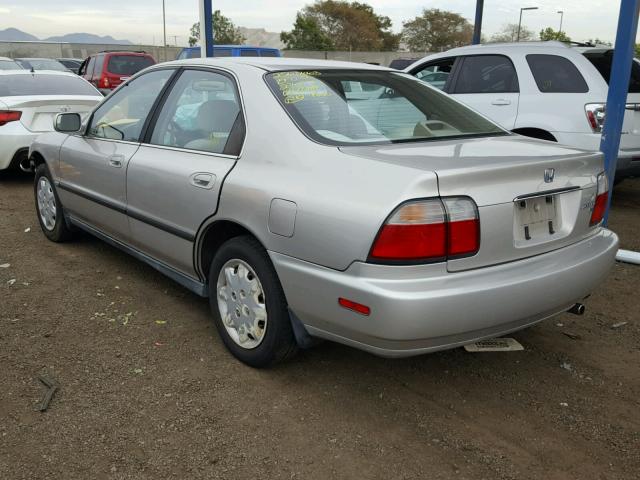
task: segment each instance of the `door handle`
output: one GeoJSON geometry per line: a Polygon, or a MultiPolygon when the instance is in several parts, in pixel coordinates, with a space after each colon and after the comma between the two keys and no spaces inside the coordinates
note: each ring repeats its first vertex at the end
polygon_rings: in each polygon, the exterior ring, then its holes
{"type": "Polygon", "coordinates": [[[511,101],[506,99],[497,99],[491,102],[492,105],[501,106],[506,106],[511,104],[511,101]]]}
{"type": "Polygon", "coordinates": [[[109,165],[116,168],[121,168],[123,164],[124,158],[124,156],[120,155],[112,155],[109,159],[109,165]]]}
{"type": "Polygon", "coordinates": [[[208,173],[196,173],[190,176],[190,183],[194,186],[200,188],[206,189],[210,189],[214,186],[215,182],[215,175],[208,173]]]}

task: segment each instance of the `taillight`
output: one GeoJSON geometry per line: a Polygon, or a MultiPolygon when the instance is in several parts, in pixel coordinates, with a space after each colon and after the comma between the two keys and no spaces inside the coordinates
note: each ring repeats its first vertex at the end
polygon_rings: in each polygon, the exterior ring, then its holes
{"type": "Polygon", "coordinates": [[[16,121],[20,120],[22,112],[20,111],[0,111],[0,126],[2,126],[10,122],[16,121]]]}
{"type": "Polygon", "coordinates": [[[591,226],[598,224],[603,220],[608,202],[608,178],[605,172],[602,173],[597,176],[597,190],[596,197],[590,221],[591,226]]]}
{"type": "Polygon", "coordinates": [[[100,78],[99,84],[99,88],[103,88],[107,89],[110,88],[110,83],[109,79],[106,75],[102,74],[104,75],[100,78]]]}
{"type": "Polygon", "coordinates": [[[371,249],[370,258],[375,261],[393,261],[417,263],[424,262],[444,261],[449,258],[473,255],[478,252],[480,240],[479,218],[476,204],[469,197],[449,197],[447,198],[435,198],[409,202],[397,208],[382,227],[371,249]]]}
{"type": "Polygon", "coordinates": [[[589,124],[594,133],[601,133],[604,125],[605,117],[605,104],[585,104],[585,110],[589,124]]]}

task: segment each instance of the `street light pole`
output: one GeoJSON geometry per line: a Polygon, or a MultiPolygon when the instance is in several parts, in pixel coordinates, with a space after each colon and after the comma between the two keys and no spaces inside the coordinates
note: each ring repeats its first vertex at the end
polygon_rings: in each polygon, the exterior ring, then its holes
{"type": "Polygon", "coordinates": [[[164,59],[166,62],[167,58],[166,45],[167,45],[166,36],[166,26],[165,5],[165,0],[162,0],[162,5],[163,25],[163,47],[164,59]]]}
{"type": "Polygon", "coordinates": [[[563,32],[562,31],[563,19],[563,13],[565,13],[561,10],[556,12],[561,15],[560,22],[559,33],[563,32]]]}
{"type": "Polygon", "coordinates": [[[517,34],[517,42],[521,41],[520,40],[520,34],[521,30],[522,18],[523,11],[528,10],[536,10],[540,7],[523,7],[521,8],[520,9],[520,14],[518,27],[517,34]]]}

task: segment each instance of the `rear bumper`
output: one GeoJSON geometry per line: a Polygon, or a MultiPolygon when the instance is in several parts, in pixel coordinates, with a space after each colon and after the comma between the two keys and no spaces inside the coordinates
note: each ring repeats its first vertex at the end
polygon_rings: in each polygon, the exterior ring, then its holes
{"type": "Polygon", "coordinates": [[[20,122],[12,122],[0,127],[0,171],[10,167],[12,162],[16,156],[21,150],[28,149],[34,139],[37,137],[38,133],[30,132],[24,128],[20,122]]]}
{"type": "Polygon", "coordinates": [[[496,336],[518,330],[565,311],[590,293],[606,276],[613,264],[618,246],[618,238],[613,232],[603,229],[592,237],[567,247],[538,256],[501,265],[454,273],[446,272],[446,264],[407,267],[374,265],[356,262],[343,272],[328,269],[280,254],[270,252],[291,309],[305,326],[310,334],[353,346],[381,356],[394,357],[410,356],[455,347],[484,338],[496,336]],[[371,314],[366,317],[338,306],[339,296],[370,306],[371,314]]]}

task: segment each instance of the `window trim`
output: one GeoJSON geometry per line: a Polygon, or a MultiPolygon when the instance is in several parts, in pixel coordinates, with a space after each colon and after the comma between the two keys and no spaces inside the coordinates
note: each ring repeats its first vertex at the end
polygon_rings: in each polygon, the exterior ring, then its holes
{"type": "MultiPolygon", "coordinates": [[[[141,134],[139,143],[147,147],[151,147],[191,153],[196,153],[218,157],[238,159],[242,156],[246,142],[247,123],[243,99],[241,92],[240,85],[236,76],[230,71],[218,68],[212,68],[204,66],[184,66],[176,69],[177,71],[172,78],[170,88],[162,91],[152,109],[148,118],[148,123],[144,125],[141,134]],[[241,124],[237,127],[235,122],[229,135],[230,138],[235,128],[244,128],[244,133],[241,144],[237,155],[233,155],[222,153],[209,152],[201,150],[188,149],[188,148],[154,144],[150,142],[153,131],[156,125],[162,109],[166,103],[171,91],[183,72],[189,70],[195,70],[219,74],[229,79],[232,83],[235,89],[239,102],[239,114],[241,118],[241,124]]],[[[170,86],[168,81],[165,86],[170,86]]],[[[160,68],[151,70],[152,71],[159,70],[160,68]]]]}
{"type": "Polygon", "coordinates": [[[511,93],[520,94],[520,80],[518,72],[512,59],[508,55],[497,53],[483,53],[481,54],[462,55],[456,58],[459,60],[456,69],[452,73],[453,78],[450,87],[451,88],[446,92],[453,95],[479,95],[502,94],[511,93]],[[516,91],[485,92],[457,92],[456,89],[458,85],[459,78],[465,63],[468,58],[477,57],[488,57],[486,56],[499,57],[503,57],[511,64],[516,78],[516,91]]]}
{"type": "Polygon", "coordinates": [[[580,94],[589,93],[590,89],[589,85],[586,79],[576,64],[570,59],[565,56],[549,53],[538,53],[532,54],[530,53],[525,55],[525,60],[534,81],[534,83],[539,93],[544,94],[580,94]],[[529,58],[529,57],[536,56],[558,57],[563,59],[570,63],[578,74],[582,80],[587,90],[581,91],[562,92],[554,91],[545,91],[541,90],[529,59],[529,58]]]}

